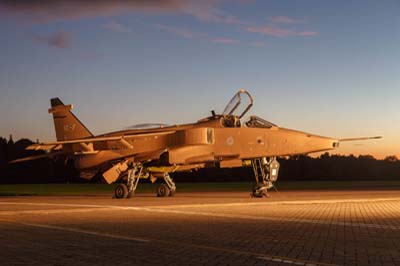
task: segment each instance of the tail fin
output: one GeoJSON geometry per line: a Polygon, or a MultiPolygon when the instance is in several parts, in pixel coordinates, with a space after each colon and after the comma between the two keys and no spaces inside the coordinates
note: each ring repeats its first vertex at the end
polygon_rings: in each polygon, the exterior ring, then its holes
{"type": "Polygon", "coordinates": [[[51,107],[48,112],[53,114],[54,123],[55,127],[57,141],[61,141],[78,139],[83,138],[92,137],[93,135],[83,124],[71,111],[74,107],[71,105],[64,105],[62,101],[58,98],[54,98],[50,100],[51,104],[51,107]]]}

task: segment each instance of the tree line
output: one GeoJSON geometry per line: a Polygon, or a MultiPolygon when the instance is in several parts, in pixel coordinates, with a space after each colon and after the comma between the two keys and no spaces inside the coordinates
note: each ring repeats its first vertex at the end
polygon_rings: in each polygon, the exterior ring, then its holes
{"type": "MultiPolygon", "coordinates": [[[[292,156],[278,158],[281,167],[280,168],[279,180],[393,180],[400,179],[400,161],[396,156],[392,155],[382,159],[377,159],[370,155],[332,155],[327,152],[317,157],[311,157],[306,155],[292,156]]],[[[23,157],[43,154],[43,151],[28,151],[24,149],[35,142],[25,138],[19,140],[14,142],[11,135],[8,140],[0,136],[0,183],[37,183],[70,182],[88,182],[79,178],[79,174],[74,168],[70,161],[63,157],[47,158],[18,163],[10,164],[11,161],[23,157]]],[[[247,181],[252,180],[253,176],[251,167],[244,168],[208,168],[197,170],[199,171],[174,173],[173,176],[177,181],[193,182],[212,181],[247,181]]],[[[101,179],[95,179],[97,183],[101,179]]]]}

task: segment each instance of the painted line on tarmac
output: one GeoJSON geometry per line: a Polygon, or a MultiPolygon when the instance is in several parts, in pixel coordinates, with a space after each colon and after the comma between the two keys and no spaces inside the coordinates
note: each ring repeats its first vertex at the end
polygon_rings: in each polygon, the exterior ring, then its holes
{"type": "MultiPolygon", "coordinates": [[[[100,209],[108,210],[123,209],[121,210],[128,208],[132,210],[141,210],[142,207],[126,206],[110,205],[106,205],[84,204],[74,204],[52,203],[43,203],[19,202],[3,201],[5,202],[0,202],[0,205],[16,205],[37,206],[53,206],[62,207],[83,208],[87,208],[97,210],[102,210],[100,209]]],[[[72,211],[77,210],[79,209],[59,209],[60,211],[67,212],[71,210],[72,211]]],[[[17,211],[17,210],[14,212],[37,211],[46,211],[44,210],[23,210],[17,211]]],[[[0,214],[4,212],[5,213],[10,211],[0,211],[0,214]]],[[[55,212],[58,209],[54,209],[55,212]]]]}
{"type": "MultiPolygon", "coordinates": [[[[297,200],[275,201],[251,202],[222,203],[203,203],[189,204],[155,205],[151,205],[146,207],[157,208],[182,208],[205,207],[224,207],[247,206],[262,206],[285,205],[296,205],[319,204],[326,204],[349,203],[372,203],[377,202],[396,201],[400,201],[400,197],[386,197],[384,198],[370,198],[348,199],[320,200],[297,200]]],[[[21,205],[44,206],[50,206],[73,207],[103,208],[110,208],[108,207],[117,208],[143,208],[141,207],[110,205],[84,204],[72,204],[56,203],[36,202],[38,203],[26,202],[0,201],[0,205],[21,205]]]]}
{"type": "MultiPolygon", "coordinates": [[[[71,207],[80,207],[97,208],[101,208],[113,206],[115,205],[105,205],[85,204],[73,204],[55,203],[37,202],[38,203],[32,202],[18,202],[6,201],[2,201],[1,200],[0,205],[22,205],[41,206],[52,206],[71,207]]],[[[116,205],[115,207],[121,207],[116,205]]]]}
{"type": "Polygon", "coordinates": [[[23,215],[21,214],[45,214],[43,215],[51,214],[55,214],[76,213],[84,213],[102,211],[109,211],[114,209],[107,207],[99,208],[95,208],[91,207],[93,208],[82,208],[62,209],[54,209],[34,210],[24,210],[4,211],[0,211],[0,216],[23,215]]]}
{"type": "Polygon", "coordinates": [[[325,200],[303,200],[273,201],[265,202],[267,201],[259,202],[248,202],[226,203],[207,203],[189,204],[171,205],[165,206],[167,205],[154,205],[148,207],[161,208],[165,208],[172,207],[181,208],[204,207],[224,207],[247,206],[262,206],[285,205],[291,205],[326,204],[349,203],[372,203],[377,202],[396,201],[400,201],[400,197],[391,197],[389,198],[381,198],[347,199],[325,200]]]}
{"type": "MultiPolygon", "coordinates": [[[[71,207],[71,209],[44,209],[36,210],[12,210],[0,211],[0,216],[6,216],[22,214],[63,214],[70,213],[89,212],[102,211],[123,210],[127,208],[123,206],[107,205],[80,204],[67,204],[47,203],[11,202],[0,202],[0,205],[15,205],[38,206],[46,206],[67,207],[71,207]]],[[[136,207],[128,207],[132,210],[141,210],[136,207]]]]}
{"type": "Polygon", "coordinates": [[[201,249],[205,250],[229,253],[240,255],[254,256],[256,258],[265,260],[268,259],[275,262],[287,263],[289,262],[294,265],[313,266],[340,266],[338,265],[319,262],[315,262],[301,259],[277,256],[266,254],[259,253],[226,248],[198,244],[186,243],[179,241],[164,240],[158,239],[143,238],[124,236],[106,233],[100,233],[98,232],[80,229],[42,224],[21,222],[13,220],[0,219],[0,222],[12,223],[17,224],[33,227],[75,233],[83,234],[101,237],[117,239],[137,242],[146,243],[152,242],[161,244],[169,246],[180,246],[188,248],[192,248],[196,250],[201,249]]]}
{"type": "MultiPolygon", "coordinates": [[[[293,218],[271,217],[257,216],[234,214],[205,212],[173,210],[150,208],[140,207],[142,208],[136,208],[135,210],[139,209],[145,211],[150,212],[167,213],[189,215],[193,215],[209,217],[224,218],[238,219],[251,220],[262,220],[267,221],[304,223],[324,225],[346,226],[351,227],[360,227],[380,229],[400,230],[400,226],[390,225],[385,225],[365,223],[359,223],[345,222],[335,221],[317,220],[311,219],[293,218]]],[[[125,207],[127,210],[131,207],[125,207]]]]}
{"type": "MultiPolygon", "coordinates": [[[[94,208],[93,211],[131,210],[138,211],[144,211],[152,213],[164,213],[171,214],[192,215],[210,217],[223,218],[265,221],[285,222],[298,223],[304,223],[324,225],[346,226],[351,227],[359,227],[381,229],[400,230],[400,226],[393,225],[365,223],[360,223],[358,222],[354,223],[350,222],[332,221],[310,219],[296,218],[273,217],[257,216],[236,214],[208,212],[194,211],[176,210],[157,207],[134,207],[126,206],[104,205],[71,204],[36,203],[19,203],[17,204],[51,206],[80,207],[78,206],[94,208]]],[[[65,213],[79,211],[75,209],[65,209],[57,211],[57,213],[65,213]]],[[[12,202],[1,202],[0,204],[16,204],[12,202]]],[[[49,213],[49,211],[37,210],[40,213],[49,213]]],[[[175,207],[174,205],[170,205],[169,208],[175,207]]],[[[34,209],[29,212],[33,213],[34,209]]],[[[247,206],[245,204],[239,206],[247,206]]]]}
{"type": "Polygon", "coordinates": [[[318,266],[318,264],[310,263],[309,262],[297,261],[285,259],[271,257],[265,256],[261,257],[257,257],[258,259],[275,262],[277,263],[281,263],[297,265],[304,266],[318,266]]]}
{"type": "Polygon", "coordinates": [[[22,225],[34,227],[41,228],[56,230],[70,232],[84,234],[103,237],[132,241],[139,242],[149,242],[150,240],[142,238],[135,237],[131,237],[118,235],[106,233],[101,233],[93,231],[86,230],[73,228],[57,226],[40,224],[32,223],[20,222],[16,222],[22,225]]]}

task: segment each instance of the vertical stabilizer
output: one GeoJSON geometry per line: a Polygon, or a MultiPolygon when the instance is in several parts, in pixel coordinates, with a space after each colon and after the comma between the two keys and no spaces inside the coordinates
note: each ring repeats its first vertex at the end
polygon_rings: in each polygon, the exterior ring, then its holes
{"type": "Polygon", "coordinates": [[[54,98],[50,100],[51,103],[51,107],[48,112],[53,114],[54,123],[55,127],[57,141],[61,141],[77,139],[83,138],[92,137],[93,135],[83,124],[71,111],[74,107],[71,105],[64,105],[59,98],[54,98]]]}

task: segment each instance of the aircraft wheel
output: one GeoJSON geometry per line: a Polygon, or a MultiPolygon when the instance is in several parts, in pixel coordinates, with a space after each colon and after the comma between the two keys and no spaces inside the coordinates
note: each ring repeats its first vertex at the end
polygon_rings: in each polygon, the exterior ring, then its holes
{"type": "Polygon", "coordinates": [[[157,188],[157,197],[164,197],[168,196],[171,192],[167,185],[164,183],[160,184],[157,188]]]}
{"type": "Polygon", "coordinates": [[[128,195],[128,189],[127,185],[123,184],[119,184],[115,189],[115,198],[119,199],[124,198],[126,198],[128,195]]]}
{"type": "Polygon", "coordinates": [[[176,191],[177,190],[171,190],[169,194],[170,197],[173,197],[175,195],[176,191]]]}
{"type": "Polygon", "coordinates": [[[132,198],[134,196],[134,192],[132,191],[130,192],[128,192],[127,197],[128,198],[132,198]]]}
{"type": "Polygon", "coordinates": [[[261,192],[258,186],[256,186],[255,188],[254,186],[252,193],[250,193],[250,196],[255,198],[259,198],[263,197],[263,195],[262,190],[261,192]]]}
{"type": "Polygon", "coordinates": [[[250,192],[251,197],[257,198],[261,198],[264,197],[269,198],[270,196],[267,191],[267,189],[264,189],[256,188],[254,189],[253,190],[251,194],[250,192]]]}
{"type": "Polygon", "coordinates": [[[263,195],[257,192],[254,192],[250,193],[250,196],[254,198],[262,198],[263,196],[263,195]]]}

